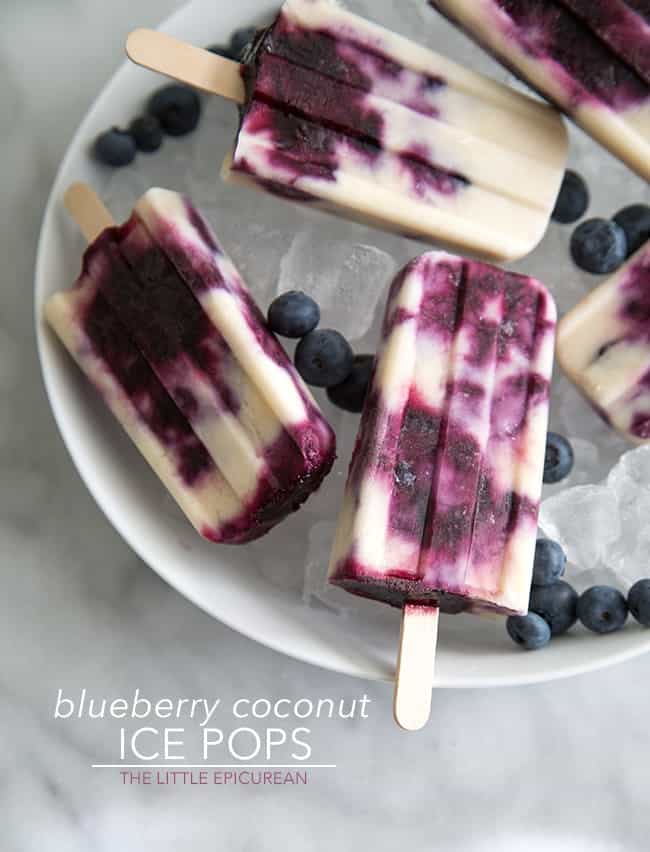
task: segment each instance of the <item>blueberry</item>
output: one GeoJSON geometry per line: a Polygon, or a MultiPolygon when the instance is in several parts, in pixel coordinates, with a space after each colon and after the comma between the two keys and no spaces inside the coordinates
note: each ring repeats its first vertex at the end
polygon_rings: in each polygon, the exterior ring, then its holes
{"type": "Polygon", "coordinates": [[[97,137],[93,148],[96,159],[106,165],[117,167],[123,167],[132,163],[136,156],[137,150],[135,140],[129,132],[115,127],[97,137]]]}
{"type": "Polygon", "coordinates": [[[148,111],[159,120],[164,131],[168,134],[175,137],[182,136],[194,130],[198,125],[201,114],[201,101],[196,91],[189,87],[177,84],[170,84],[155,92],[148,103],[148,111]]]}
{"type": "Polygon", "coordinates": [[[361,413],[370,384],[375,359],[373,355],[357,355],[354,359],[354,364],[350,375],[340,384],[328,388],[327,395],[332,403],[343,410],[354,413],[361,413]]]}
{"type": "Polygon", "coordinates": [[[583,177],[573,170],[566,170],[552,216],[553,220],[562,224],[570,224],[581,218],[587,210],[589,203],[589,192],[583,177]]]}
{"type": "Polygon", "coordinates": [[[354,354],[348,342],[339,332],[332,330],[316,330],[303,337],[295,350],[295,364],[300,374],[307,383],[319,387],[327,387],[340,384],[349,376],[354,364],[354,354]]]}
{"type": "Polygon", "coordinates": [[[543,482],[547,484],[553,484],[558,482],[565,478],[572,471],[574,460],[574,456],[572,447],[568,440],[559,434],[552,432],[548,432],[547,437],[544,466],[543,482]]]}
{"type": "Polygon", "coordinates": [[[545,646],[549,641],[551,637],[551,630],[547,622],[541,617],[534,613],[530,613],[524,616],[510,616],[506,622],[506,628],[509,635],[515,643],[519,645],[526,650],[537,650],[545,646]]]}
{"type": "Polygon", "coordinates": [[[577,606],[578,617],[584,626],[595,633],[604,634],[619,630],[624,626],[628,615],[628,606],[624,597],[617,589],[602,585],[590,587],[580,596],[577,606]]]}
{"type": "Polygon", "coordinates": [[[564,575],[566,563],[566,556],[561,546],[557,542],[547,539],[539,539],[536,544],[533,571],[533,585],[540,586],[548,586],[554,584],[564,575]]]}
{"type": "Polygon", "coordinates": [[[257,31],[257,27],[247,27],[236,30],[233,34],[230,41],[229,50],[231,57],[236,60],[241,60],[246,50],[256,37],[257,31]]]}
{"type": "Polygon", "coordinates": [[[151,153],[156,151],[161,147],[163,140],[163,131],[159,119],[152,115],[144,115],[135,119],[130,126],[129,131],[133,137],[139,151],[146,153],[151,153]]]}
{"type": "Polygon", "coordinates": [[[315,329],[320,320],[320,310],[318,304],[309,296],[302,292],[296,291],[288,291],[276,298],[271,304],[268,311],[268,323],[271,330],[277,334],[290,338],[299,338],[304,336],[315,329]]]}
{"type": "Polygon", "coordinates": [[[546,620],[553,636],[563,634],[577,621],[577,613],[576,609],[578,596],[574,588],[562,579],[552,585],[542,586],[532,586],[529,609],[546,620]]]}
{"type": "Polygon", "coordinates": [[[630,611],[635,619],[641,624],[646,627],[650,627],[650,579],[643,579],[636,582],[629,591],[627,600],[630,611]]]}
{"type": "Polygon", "coordinates": [[[623,230],[627,239],[627,255],[629,256],[638,250],[650,237],[650,206],[643,204],[635,204],[626,207],[621,210],[613,217],[613,221],[617,223],[623,230]]]}
{"type": "Polygon", "coordinates": [[[578,267],[594,274],[610,273],[617,269],[625,260],[627,253],[627,240],[624,230],[615,222],[598,218],[594,218],[584,222],[575,229],[571,238],[571,253],[574,261],[578,267]]]}

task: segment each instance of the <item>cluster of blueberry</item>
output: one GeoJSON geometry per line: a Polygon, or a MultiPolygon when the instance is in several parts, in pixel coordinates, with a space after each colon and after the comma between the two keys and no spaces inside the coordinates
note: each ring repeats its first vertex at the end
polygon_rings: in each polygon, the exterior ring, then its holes
{"type": "MultiPolygon", "coordinates": [[[[103,164],[116,168],[128,166],[135,160],[137,153],[153,153],[161,148],[165,134],[174,137],[181,137],[195,130],[201,118],[202,106],[200,96],[193,88],[177,84],[170,84],[156,91],[149,100],[143,114],[134,119],[127,129],[114,127],[100,134],[94,142],[93,151],[97,160],[103,164]]],[[[239,60],[256,34],[255,28],[249,27],[234,31],[228,45],[213,45],[207,50],[230,59],[239,60]]]]}
{"type": "MultiPolygon", "coordinates": [[[[622,209],[610,219],[594,218],[582,222],[572,234],[570,248],[572,257],[577,266],[586,271],[596,274],[611,274],[618,268],[650,238],[650,206],[643,204],[633,204],[622,209]]],[[[570,224],[579,220],[587,210],[589,203],[589,191],[583,178],[576,171],[568,170],[565,175],[552,218],[561,224],[570,224]]]]}
{"type": "Polygon", "coordinates": [[[571,585],[558,578],[563,574],[566,558],[558,543],[546,540],[539,540],[536,547],[534,580],[532,587],[528,614],[524,616],[512,616],[507,619],[507,630],[512,640],[526,650],[537,650],[545,646],[551,638],[563,634],[578,621],[589,630],[598,634],[606,634],[620,630],[625,625],[629,612],[643,626],[650,627],[650,579],[641,579],[629,589],[627,598],[616,588],[604,585],[591,586],[579,596],[571,585]]]}
{"type": "Polygon", "coordinates": [[[145,113],[134,120],[126,130],[114,127],[98,136],[94,144],[94,154],[97,160],[106,165],[114,167],[123,167],[131,164],[139,151],[145,153],[153,153],[161,147],[165,134],[175,137],[181,137],[195,130],[200,120],[202,108],[200,97],[191,87],[175,84],[170,84],[156,91],[148,101],[145,113]]]}
{"type": "Polygon", "coordinates": [[[299,339],[294,358],[295,365],[302,378],[310,385],[327,389],[327,395],[331,402],[344,410],[357,413],[362,410],[373,368],[374,356],[365,354],[355,356],[349,342],[337,331],[330,329],[317,329],[320,319],[320,308],[314,300],[303,292],[289,291],[274,299],[269,308],[267,318],[269,327],[274,333],[288,338],[299,339]]]}

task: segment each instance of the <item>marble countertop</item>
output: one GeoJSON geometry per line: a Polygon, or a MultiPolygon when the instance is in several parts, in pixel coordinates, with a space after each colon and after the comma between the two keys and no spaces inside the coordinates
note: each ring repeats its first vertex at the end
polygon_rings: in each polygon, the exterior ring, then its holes
{"type": "Polygon", "coordinates": [[[0,321],[0,561],[5,589],[0,602],[0,762],[1,848],[13,852],[47,848],[50,852],[158,850],[327,850],[367,846],[379,852],[409,847],[414,850],[615,852],[648,849],[648,690],[650,657],[574,680],[526,688],[489,691],[445,691],[434,694],[431,726],[418,736],[406,736],[392,726],[388,685],[359,682],[289,660],[230,631],[192,606],[141,563],[111,528],[83,486],[63,446],[50,413],[38,369],[32,319],[32,277],[40,219],[55,172],[77,123],[119,60],[124,35],[134,23],[155,24],[177,6],[176,0],[56,0],[5,0],[0,6],[0,116],[0,178],[2,187],[0,321]],[[367,720],[312,723],[318,753],[339,765],[337,771],[313,773],[307,786],[124,786],[116,772],[90,768],[115,757],[115,726],[89,720],[53,720],[57,689],[76,697],[83,688],[93,695],[132,695],[136,688],[152,696],[221,696],[225,703],[238,696],[354,698],[365,692],[374,704],[367,720]]]}

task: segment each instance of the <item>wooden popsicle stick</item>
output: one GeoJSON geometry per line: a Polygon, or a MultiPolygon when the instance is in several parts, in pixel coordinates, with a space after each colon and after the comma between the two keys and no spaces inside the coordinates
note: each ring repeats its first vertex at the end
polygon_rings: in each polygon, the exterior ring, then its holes
{"type": "Polygon", "coordinates": [[[421,729],[429,719],[431,706],[435,657],[439,620],[439,608],[412,604],[405,604],[402,615],[401,633],[396,675],[393,710],[395,720],[400,727],[408,731],[415,731],[421,729]]]}
{"type": "Polygon", "coordinates": [[[159,31],[141,28],[130,33],[126,43],[126,53],[130,60],[137,64],[209,93],[217,95],[243,105],[246,101],[245,85],[241,73],[242,67],[239,63],[214,54],[209,51],[188,44],[159,31]]]}
{"type": "Polygon", "coordinates": [[[105,230],[115,224],[114,220],[109,211],[95,192],[87,183],[74,183],[67,190],[64,197],[64,204],[68,212],[78,225],[88,243],[92,243],[105,230]]]}

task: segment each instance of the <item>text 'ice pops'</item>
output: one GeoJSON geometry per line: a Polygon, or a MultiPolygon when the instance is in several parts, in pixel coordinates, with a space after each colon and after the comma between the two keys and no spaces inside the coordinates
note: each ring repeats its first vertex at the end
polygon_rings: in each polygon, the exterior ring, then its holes
{"type": "Polygon", "coordinates": [[[355,448],[330,565],[330,582],[352,593],[397,606],[422,604],[450,612],[491,610],[500,613],[525,613],[528,607],[544,461],[556,315],[554,303],[544,286],[534,279],[442,253],[428,253],[411,262],[392,285],[383,325],[383,337],[355,448]]]}
{"type": "Polygon", "coordinates": [[[646,0],[428,0],[431,4],[458,25],[511,70],[570,115],[584,130],[646,180],[650,180],[650,3],[646,0]]]}
{"type": "Polygon", "coordinates": [[[558,326],[557,358],[564,371],[608,422],[633,442],[650,441],[650,242],[647,242],[627,263],[564,316],[558,326]]]}
{"type": "MultiPolygon", "coordinates": [[[[85,254],[82,273],[74,288],[54,294],[45,305],[47,320],[200,534],[215,542],[242,543],[263,535],[303,502],[329,472],[335,456],[335,437],[278,341],[274,338],[237,271],[219,246],[207,223],[186,198],[166,190],[152,189],[142,197],[126,225],[101,229],[85,254]]],[[[69,196],[73,212],[101,204],[86,186],[69,196]]]]}
{"type": "Polygon", "coordinates": [[[328,0],[286,0],[274,24],[260,33],[244,67],[148,31],[135,31],[126,48],[133,60],[243,103],[241,122],[233,152],[222,170],[226,179],[251,183],[283,197],[312,204],[404,234],[439,242],[497,260],[520,258],[530,252],[544,235],[563,175],[568,141],[561,118],[551,108],[460,66],[431,51],[347,11],[328,0]]]}

